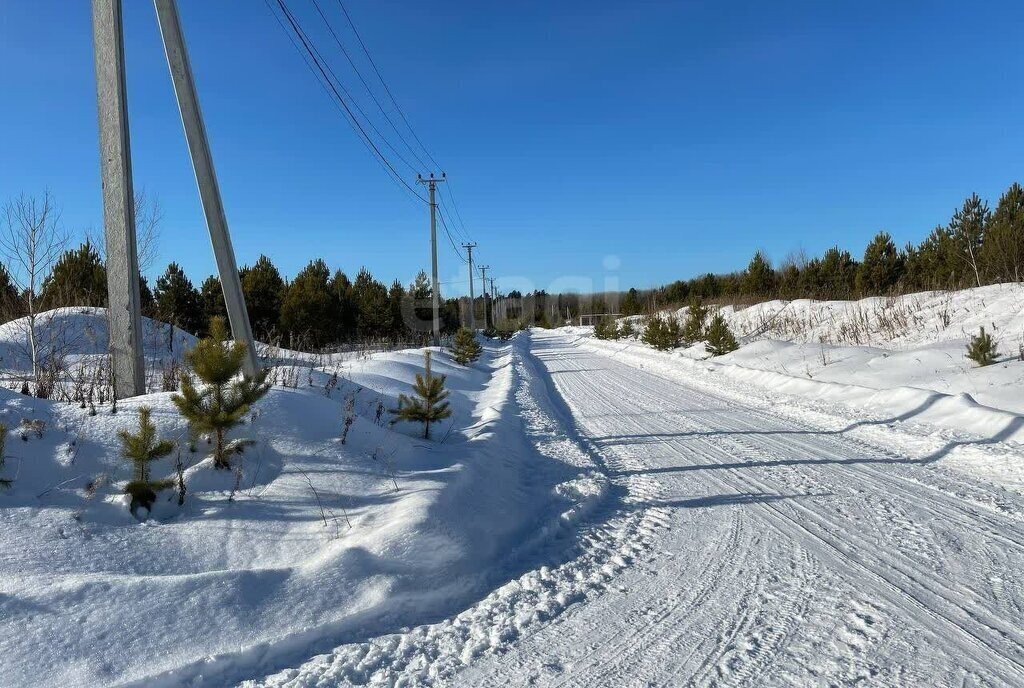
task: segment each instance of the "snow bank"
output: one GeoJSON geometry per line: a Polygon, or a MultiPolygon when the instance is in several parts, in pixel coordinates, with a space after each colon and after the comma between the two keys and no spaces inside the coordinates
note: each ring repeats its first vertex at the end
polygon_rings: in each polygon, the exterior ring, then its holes
{"type": "MultiPolygon", "coordinates": [[[[314,653],[456,613],[529,566],[532,549],[560,531],[550,524],[583,517],[600,487],[586,484],[584,469],[533,451],[523,436],[516,402],[515,345],[488,346],[483,359],[470,368],[455,365],[443,351],[436,351],[434,372],[447,375],[454,416],[436,427],[432,442],[421,439],[418,426],[387,426],[388,413],[422,367],[422,350],[369,355],[338,366],[313,366],[296,387],[274,387],[238,434],[257,440],[242,458],[242,476],[212,471],[202,459],[209,447],[201,442],[195,455],[184,449],[186,430],[166,393],[145,395],[90,416],[88,410],[0,390],[0,421],[9,425],[7,462],[1,477],[14,478],[13,488],[0,495],[0,654],[4,659],[4,685],[224,685],[300,663],[314,653]],[[191,486],[183,509],[164,492],[151,520],[141,524],[129,515],[120,490],[131,471],[120,457],[116,431],[135,426],[138,406],[149,405],[161,435],[180,440],[191,486]],[[349,399],[357,412],[345,445],[339,440],[349,399]]],[[[68,329],[96,335],[68,348],[67,355],[84,356],[102,349],[102,313],[79,310],[52,316],[67,319],[68,329]]],[[[173,456],[158,463],[153,477],[171,476],[173,456]]]]}
{"type": "MultiPolygon", "coordinates": [[[[108,320],[105,308],[81,307],[66,307],[43,312],[37,315],[35,325],[39,359],[53,358],[65,364],[98,356],[105,356],[108,350],[108,320]]],[[[148,318],[143,318],[143,340],[145,356],[150,359],[175,359],[180,361],[184,353],[195,345],[196,338],[183,330],[148,318]]],[[[29,318],[23,317],[0,325],[0,368],[9,373],[31,371],[31,362],[29,339],[30,325],[29,318]]]]}
{"type": "MultiPolygon", "coordinates": [[[[949,292],[927,292],[890,298],[877,297],[853,301],[774,300],[743,308],[723,307],[721,311],[741,344],[739,350],[717,358],[707,366],[739,380],[796,395],[847,403],[858,408],[884,410],[898,417],[919,406],[928,405],[916,418],[952,429],[1020,441],[1020,429],[1007,427],[1024,411],[1024,307],[1024,284],[1003,284],[949,292]],[[965,357],[967,342],[983,326],[993,337],[1001,354],[996,364],[981,368],[965,357]]],[[[709,358],[702,344],[671,352],[674,358],[701,361],[709,358]]],[[[600,347],[602,343],[591,338],[592,328],[568,328],[571,332],[600,347]]],[[[631,347],[648,348],[636,338],[627,341],[631,347]]],[[[681,319],[689,309],[683,308],[676,313],[681,319]]],[[[619,348],[626,340],[608,344],[619,348]]]]}
{"type": "Polygon", "coordinates": [[[457,679],[458,672],[474,660],[502,653],[513,643],[569,608],[606,593],[618,574],[650,546],[651,535],[660,527],[661,509],[619,509],[603,467],[603,457],[588,450],[561,398],[550,390],[551,379],[527,351],[528,339],[521,335],[513,340],[516,382],[515,407],[525,433],[511,439],[510,450],[539,461],[533,478],[554,486],[554,492],[562,497],[561,513],[552,512],[509,555],[503,573],[526,571],[517,578],[511,575],[484,598],[455,616],[358,643],[346,644],[294,668],[284,670],[244,685],[298,688],[343,685],[445,685],[457,679]],[[571,538],[597,511],[600,527],[586,530],[577,545],[571,538]],[[524,558],[524,554],[537,551],[545,555],[524,558]]]}
{"type": "Polygon", "coordinates": [[[984,326],[992,335],[1004,353],[1015,354],[1024,342],[1024,284],[1008,283],[955,291],[931,291],[893,297],[873,297],[853,301],[773,300],[746,307],[724,306],[722,313],[733,330],[748,341],[763,338],[804,343],[879,347],[892,350],[905,350],[942,342],[961,342],[984,326]]]}

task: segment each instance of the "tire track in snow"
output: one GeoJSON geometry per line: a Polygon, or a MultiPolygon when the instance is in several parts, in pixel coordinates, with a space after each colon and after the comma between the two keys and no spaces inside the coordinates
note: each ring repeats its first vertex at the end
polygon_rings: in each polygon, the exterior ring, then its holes
{"type": "Polygon", "coordinates": [[[570,608],[604,593],[621,570],[628,568],[649,549],[653,537],[666,526],[661,509],[622,509],[619,501],[626,495],[644,500],[659,499],[659,482],[640,476],[619,479],[616,485],[607,478],[610,473],[623,474],[642,465],[623,459],[607,462],[602,455],[588,451],[565,415],[544,387],[545,378],[532,366],[524,347],[513,349],[519,388],[515,395],[527,434],[540,454],[581,467],[590,466],[589,480],[605,483],[599,494],[585,496],[583,503],[538,536],[532,548],[540,547],[545,539],[557,538],[563,554],[574,547],[567,531],[581,528],[577,556],[559,566],[541,566],[501,586],[480,602],[451,619],[336,648],[332,653],[311,660],[302,666],[240,685],[291,687],[334,685],[433,685],[448,683],[462,667],[482,656],[497,653],[539,625],[549,622],[570,608]]]}
{"type": "MultiPolygon", "coordinates": [[[[646,685],[649,681],[657,685],[656,677],[645,663],[655,656],[668,663],[688,637],[705,635],[708,628],[725,627],[724,634],[693,646],[684,661],[705,652],[693,681],[698,681],[703,671],[717,671],[716,650],[733,644],[737,649],[726,672],[732,678],[723,681],[716,675],[715,683],[733,685],[758,675],[770,666],[777,646],[784,643],[798,625],[796,620],[812,598],[804,594],[804,585],[817,565],[796,547],[795,561],[812,562],[801,570],[794,569],[794,576],[788,580],[790,596],[785,600],[765,597],[760,574],[766,571],[765,563],[749,561],[750,554],[761,550],[748,538],[727,552],[709,551],[701,553],[713,564],[688,581],[695,594],[683,603],[664,604],[653,618],[646,619],[643,627],[629,629],[629,636],[621,644],[585,664],[576,666],[563,681],[547,680],[546,685],[593,685],[593,677],[599,674],[604,685],[646,685]],[[749,642],[747,638],[754,620],[782,613],[785,628],[753,631],[758,637],[749,642]],[[759,574],[751,587],[737,591],[733,582],[748,566],[759,574]],[[730,599],[738,593],[745,602],[737,608],[732,607],[730,599]]],[[[630,400],[637,391],[627,386],[610,390],[601,385],[590,385],[556,376],[557,383],[563,394],[591,411],[598,409],[601,413],[584,416],[613,416],[622,418],[621,408],[605,399],[630,400]],[[603,398],[595,389],[608,394],[603,398]]],[[[733,506],[728,517],[735,533],[743,528],[733,506]]],[[[605,450],[608,456],[629,456],[613,447],[605,450]]],[[[557,372],[556,361],[550,358],[545,362],[557,372]]]]}
{"type": "MultiPolygon", "coordinates": [[[[979,602],[977,595],[962,587],[954,591],[943,583],[905,561],[902,554],[889,552],[888,567],[880,562],[873,569],[854,558],[852,553],[868,560],[873,545],[846,528],[844,538],[858,542],[858,549],[850,551],[824,534],[844,530],[840,523],[822,519],[821,532],[812,532],[807,523],[815,523],[819,514],[797,501],[793,507],[811,518],[807,521],[799,521],[783,511],[776,503],[766,502],[755,507],[776,512],[841,555],[846,555],[850,561],[917,604],[926,613],[946,621],[987,649],[995,652],[997,657],[1014,665],[1014,679],[1004,674],[1004,680],[1021,680],[1023,665],[1019,655],[1024,642],[1019,629],[989,616],[979,602]],[[893,568],[905,578],[903,586],[881,573],[887,568],[893,568]],[[1013,649],[1008,657],[1000,647],[1005,637],[1013,649]],[[940,597],[940,603],[927,604],[918,597],[940,597]],[[958,600],[962,596],[968,598],[969,605],[961,605],[958,600]],[[940,611],[944,606],[952,612],[946,613],[940,611]],[[906,587],[919,588],[916,593],[906,587]]],[[[770,435],[759,435],[760,446],[755,446],[749,438],[727,433],[719,438],[721,442],[770,459],[780,459],[794,444],[820,457],[829,454],[797,435],[791,444],[770,435]]],[[[725,418],[718,414],[709,421],[699,418],[690,420],[706,432],[718,433],[724,429],[757,432],[778,422],[768,416],[760,422],[725,418]]],[[[723,463],[730,458],[730,451],[721,449],[717,452],[709,452],[700,457],[711,459],[723,463]]],[[[746,473],[743,478],[745,482],[766,491],[771,487],[746,473]]],[[[829,450],[838,450],[836,438],[828,438],[829,450]]],[[[667,440],[685,451],[689,448],[680,440],[667,440]]],[[[856,469],[840,465],[844,473],[857,473],[856,469]]],[[[949,518],[954,510],[942,509],[944,518],[949,518]]],[[[628,387],[620,387],[620,393],[628,393],[628,387]]],[[[875,483],[876,488],[892,488],[875,483]]]]}
{"type": "MultiPolygon", "coordinates": [[[[759,397],[748,407],[730,396],[627,366],[607,357],[588,356],[556,336],[546,336],[538,353],[597,448],[608,455],[629,455],[647,465],[645,473],[678,492],[704,495],[720,490],[753,497],[746,504],[714,507],[716,519],[728,519],[737,508],[766,535],[764,544],[747,539],[743,544],[766,551],[788,541],[798,546],[751,559],[723,575],[748,579],[723,583],[745,606],[732,608],[738,618],[723,625],[715,607],[723,602],[713,596],[691,611],[696,623],[668,615],[646,628],[621,628],[612,646],[590,648],[598,657],[567,663],[589,631],[613,620],[616,609],[593,604],[574,612],[557,631],[541,632],[544,641],[523,643],[514,651],[515,662],[497,658],[465,674],[470,683],[499,685],[491,676],[522,676],[523,668],[549,654],[554,673],[533,673],[548,685],[759,685],[765,683],[844,685],[854,682],[900,686],[954,683],[1021,684],[1019,630],[1013,625],[1016,585],[989,583],[988,570],[1007,561],[1020,571],[1019,502],[949,479],[932,469],[896,464],[843,464],[849,456],[906,461],[905,454],[832,431],[836,419],[822,427],[775,412],[759,397]],[[746,568],[760,565],[778,571],[788,553],[794,561],[801,553],[819,566],[809,580],[785,573],[801,604],[788,607],[785,600],[759,600],[757,595],[774,591],[763,573],[746,568]],[[966,492],[976,504],[1007,505],[1006,513],[979,511],[960,497],[966,492]],[[785,495],[795,487],[800,493],[831,492],[838,497],[785,495]],[[774,437],[757,431],[781,425],[786,432],[774,437]],[[676,663],[664,649],[668,639],[681,645],[675,648],[676,663]],[[695,667],[687,662],[691,656],[709,660],[695,667]],[[622,436],[620,443],[603,442],[602,437],[622,436]],[[692,637],[676,635],[680,627],[694,632],[692,637]],[[775,620],[786,624],[781,633],[772,626],[775,620]],[[1002,560],[992,556],[996,550],[1008,552],[1002,560]],[[776,466],[758,466],[767,459],[776,466]]],[[[689,505],[685,499],[669,511],[675,520],[658,540],[703,537],[693,527],[713,524],[680,517],[689,505]]],[[[693,585],[692,580],[663,581],[670,587],[693,585]]]]}
{"type": "MultiPolygon", "coordinates": [[[[773,503],[765,502],[753,507],[774,512],[825,546],[817,553],[843,567],[842,559],[837,561],[831,550],[915,604],[925,614],[945,621],[1000,659],[1012,663],[1014,673],[1002,676],[1007,682],[1024,681],[1024,660],[1020,654],[1024,644],[1024,634],[1016,627],[989,615],[978,595],[967,588],[952,589],[926,571],[917,567],[896,550],[888,551],[888,562],[869,554],[875,545],[833,520],[797,502],[793,505],[807,520],[792,516],[773,503]],[[827,535],[833,532],[842,532],[845,540],[855,542],[854,548],[827,535]],[[898,576],[885,576],[885,569],[892,569],[898,576]],[[873,560],[874,566],[865,565],[864,560],[873,560]],[[966,604],[960,604],[960,597],[967,597],[966,604]]],[[[781,459],[794,444],[816,456],[843,456],[822,451],[798,436],[790,443],[772,435],[758,434],[759,446],[753,445],[750,439],[736,434],[722,433],[723,430],[760,432],[778,422],[767,417],[759,424],[735,419],[732,414],[715,414],[711,420],[697,416],[688,417],[688,423],[703,432],[716,434],[719,446],[709,445],[699,452],[700,458],[731,466],[733,454],[721,445],[730,446],[752,454],[754,458],[781,459]]],[[[744,482],[766,493],[772,492],[771,485],[755,478],[748,471],[743,477],[744,482]]],[[[667,438],[664,443],[677,446],[681,453],[696,451],[683,440],[667,438]]],[[[616,379],[615,384],[619,398],[628,399],[632,387],[616,379]]],[[[722,486],[740,487],[732,481],[718,480],[722,486]]],[[[845,473],[856,473],[849,466],[837,465],[845,473]]],[[[786,526],[775,523],[781,533],[787,532],[786,526]]],[[[750,469],[757,469],[757,460],[750,462],[750,469]]]]}

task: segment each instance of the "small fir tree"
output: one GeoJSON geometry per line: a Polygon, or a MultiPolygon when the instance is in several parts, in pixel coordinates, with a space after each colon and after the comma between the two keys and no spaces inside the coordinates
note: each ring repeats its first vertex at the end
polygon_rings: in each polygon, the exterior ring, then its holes
{"type": "Polygon", "coordinates": [[[980,262],[984,234],[991,219],[991,213],[986,202],[982,201],[976,193],[965,200],[961,208],[955,211],[948,227],[948,234],[951,240],[953,251],[958,260],[964,266],[963,273],[969,273],[977,287],[982,287],[981,271],[984,265],[980,262]]]}
{"type": "Polygon", "coordinates": [[[763,251],[758,250],[754,255],[742,277],[742,289],[745,294],[760,296],[768,296],[774,292],[776,277],[771,265],[763,251]]]}
{"type": "Polygon", "coordinates": [[[302,269],[288,286],[282,300],[280,316],[280,326],[290,337],[304,340],[311,347],[322,347],[332,342],[337,336],[337,311],[338,301],[330,286],[330,271],[323,259],[316,259],[302,269]]]}
{"type": "Polygon", "coordinates": [[[215,438],[214,467],[220,469],[230,469],[230,455],[240,453],[246,442],[225,443],[227,431],[245,422],[244,417],[252,405],[266,394],[270,386],[267,380],[269,369],[263,369],[253,378],[235,379],[241,369],[246,353],[246,344],[237,341],[228,345],[224,318],[213,318],[210,327],[210,336],[199,341],[194,349],[185,355],[193,373],[206,385],[201,391],[195,386],[190,375],[183,375],[180,394],[172,395],[172,400],[189,423],[194,434],[209,433],[215,438]]]}
{"type": "Polygon", "coordinates": [[[448,418],[453,414],[449,404],[446,400],[451,393],[444,388],[446,376],[433,376],[431,372],[431,353],[428,349],[425,353],[425,375],[417,374],[414,388],[415,396],[411,397],[404,394],[399,395],[398,408],[389,411],[396,416],[393,422],[403,421],[424,423],[424,438],[429,439],[431,423],[448,418]]]}
{"type": "Polygon", "coordinates": [[[200,287],[200,298],[203,317],[203,322],[208,325],[214,317],[227,317],[227,310],[220,279],[216,276],[211,275],[204,280],[200,287]]]}
{"type": "Polygon", "coordinates": [[[200,295],[179,265],[173,262],[168,265],[164,274],[157,278],[154,291],[155,309],[160,320],[191,333],[195,333],[201,329],[203,322],[203,309],[200,295]]]}
{"type": "Polygon", "coordinates": [[[609,316],[604,317],[597,321],[594,326],[594,336],[598,339],[605,340],[618,338],[618,331],[615,319],[609,316]]]}
{"type": "Polygon", "coordinates": [[[376,340],[386,338],[390,332],[391,318],[388,301],[388,289],[384,284],[375,279],[366,268],[361,268],[352,287],[352,293],[356,307],[357,336],[363,341],[376,340]]]}
{"type": "Polygon", "coordinates": [[[401,282],[396,279],[391,285],[388,294],[388,303],[390,315],[390,334],[392,341],[397,342],[402,341],[407,338],[410,332],[406,324],[404,314],[403,307],[407,302],[405,290],[401,282]]]}
{"type": "Polygon", "coordinates": [[[635,288],[630,288],[623,299],[620,309],[623,316],[637,315],[642,312],[642,307],[638,290],[635,288]]]}
{"type": "Polygon", "coordinates": [[[619,339],[624,338],[630,338],[636,335],[636,331],[632,322],[628,320],[624,320],[617,330],[615,338],[619,339]]]}
{"type": "Polygon", "coordinates": [[[79,248],[65,252],[55,264],[49,276],[44,280],[41,299],[45,308],[54,308],[64,306],[106,306],[107,276],[103,261],[92,241],[86,240],[79,248]]]}
{"type": "Polygon", "coordinates": [[[649,319],[642,335],[642,339],[646,343],[659,350],[668,350],[679,346],[681,335],[678,320],[671,316],[664,318],[655,315],[649,319]]]}
{"type": "Polygon", "coordinates": [[[990,334],[986,333],[984,327],[981,327],[978,335],[972,337],[967,347],[967,358],[973,361],[982,367],[995,363],[998,355],[997,346],[994,342],[990,334]]]}
{"type": "Polygon", "coordinates": [[[1000,199],[984,234],[981,255],[982,263],[986,266],[990,279],[997,281],[1011,281],[1018,282],[1024,279],[1024,187],[1015,181],[1000,199]]]}
{"type": "Polygon", "coordinates": [[[890,235],[885,232],[879,232],[868,245],[865,251],[864,257],[857,270],[855,282],[857,290],[864,296],[888,293],[898,284],[903,275],[905,267],[904,259],[897,249],[890,235]]]}
{"type": "Polygon", "coordinates": [[[708,310],[699,297],[693,297],[690,301],[688,308],[687,316],[681,331],[681,339],[684,345],[689,346],[703,339],[704,331],[704,323],[706,319],[708,310]]]}
{"type": "Polygon", "coordinates": [[[124,487],[124,492],[131,497],[130,512],[136,516],[140,507],[149,511],[156,499],[157,492],[174,486],[174,480],[151,480],[150,463],[171,454],[175,444],[170,440],[157,438],[156,428],[151,419],[151,408],[142,406],[139,410],[139,428],[137,433],[131,433],[126,430],[119,430],[118,435],[122,443],[124,457],[133,463],[133,479],[124,487]]]}
{"type": "Polygon", "coordinates": [[[467,365],[477,360],[481,354],[482,348],[477,340],[473,331],[466,327],[463,327],[459,329],[454,337],[452,346],[450,350],[455,361],[461,365],[467,365]]]}
{"type": "Polygon", "coordinates": [[[281,307],[286,285],[278,270],[267,256],[261,254],[253,266],[242,270],[242,288],[254,336],[269,339],[278,331],[281,307]]]}
{"type": "Polygon", "coordinates": [[[706,351],[713,356],[719,356],[734,351],[738,348],[738,344],[721,313],[716,312],[709,323],[706,334],[706,351]]]}

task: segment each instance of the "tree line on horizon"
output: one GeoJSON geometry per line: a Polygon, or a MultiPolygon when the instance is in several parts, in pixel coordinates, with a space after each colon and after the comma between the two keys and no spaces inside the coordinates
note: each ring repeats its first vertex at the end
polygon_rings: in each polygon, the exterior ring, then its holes
{"type": "MultiPolygon", "coordinates": [[[[387,286],[363,267],[352,281],[341,269],[331,271],[323,259],[312,260],[290,281],[284,278],[268,256],[262,254],[253,265],[240,267],[239,275],[254,336],[261,341],[320,348],[359,341],[416,342],[430,336],[432,324],[431,282],[423,270],[407,288],[397,279],[387,286]]],[[[212,274],[196,287],[178,263],[172,261],[151,287],[144,276],[140,281],[140,294],[143,315],[200,336],[208,335],[211,319],[227,315],[220,279],[212,274]]],[[[107,306],[107,280],[105,263],[96,246],[88,239],[76,248],[63,253],[44,280],[36,298],[39,311],[70,306],[103,307],[107,306]]],[[[4,266],[0,266],[0,299],[6,319],[22,316],[24,299],[15,286],[4,266]]],[[[454,333],[460,325],[460,300],[442,298],[440,313],[442,334],[454,333]]]]}
{"type": "Polygon", "coordinates": [[[849,251],[834,246],[819,257],[808,258],[802,253],[791,254],[775,268],[762,250],[756,251],[745,270],[724,274],[709,273],[649,290],[631,289],[621,295],[619,311],[624,315],[635,315],[676,304],[685,304],[692,296],[706,300],[829,299],[841,300],[929,290],[956,289],[1008,282],[1020,282],[1024,277],[1024,188],[1015,181],[1001,197],[994,210],[976,194],[972,194],[954,213],[947,224],[938,226],[919,244],[910,243],[899,249],[889,234],[882,230],[868,243],[859,261],[849,251]]]}
{"type": "MultiPolygon", "coordinates": [[[[723,274],[709,273],[654,289],[590,294],[511,291],[504,296],[498,327],[555,326],[584,314],[616,313],[635,315],[686,303],[694,297],[709,301],[754,301],[775,298],[847,299],[934,289],[950,289],[1024,280],[1024,188],[1014,182],[992,210],[976,193],[967,198],[946,225],[938,225],[921,243],[897,247],[888,232],[879,232],[868,244],[859,260],[836,245],[817,258],[793,253],[775,268],[762,250],[756,251],[745,270],[723,274]]],[[[269,257],[262,255],[251,265],[238,270],[254,335],[262,341],[321,348],[358,342],[421,342],[431,331],[431,282],[422,270],[408,287],[396,280],[387,285],[363,267],[352,281],[342,270],[331,271],[323,259],[312,260],[291,280],[285,279],[269,257]]],[[[105,264],[97,247],[88,239],[75,249],[63,251],[33,289],[18,288],[5,265],[0,265],[0,315],[5,320],[61,306],[106,306],[107,289],[105,264]]],[[[140,284],[143,314],[197,335],[205,335],[211,318],[227,315],[219,278],[211,275],[196,287],[178,263],[171,262],[151,287],[145,278],[140,284]]],[[[451,335],[468,319],[469,298],[441,298],[441,332],[451,335]]],[[[489,302],[478,296],[473,305],[478,325],[482,327],[489,302]]]]}

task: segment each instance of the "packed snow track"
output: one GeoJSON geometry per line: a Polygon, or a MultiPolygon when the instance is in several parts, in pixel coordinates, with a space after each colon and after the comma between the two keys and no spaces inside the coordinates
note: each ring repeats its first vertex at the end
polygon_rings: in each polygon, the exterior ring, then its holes
{"type": "Polygon", "coordinates": [[[524,422],[527,433],[565,436],[591,457],[609,486],[603,504],[578,530],[576,550],[507,584],[455,618],[338,650],[264,680],[271,686],[320,686],[349,684],[495,686],[1024,686],[1024,500],[1017,494],[945,466],[944,458],[972,440],[953,441],[885,419],[845,417],[834,409],[816,409],[691,366],[683,368],[653,351],[648,358],[619,355],[615,347],[559,332],[535,331],[517,347],[524,387],[540,405],[524,422]]]}
{"type": "Polygon", "coordinates": [[[626,488],[622,509],[655,510],[664,521],[645,557],[621,573],[605,595],[568,611],[503,654],[486,659],[461,673],[459,684],[497,686],[532,683],[551,686],[744,685],[1024,685],[1024,635],[1022,631],[1024,540],[1018,500],[1000,491],[989,500],[983,486],[937,468],[928,456],[903,456],[897,446],[875,446],[840,430],[817,428],[761,403],[741,404],[735,394],[714,391],[714,380],[695,379],[692,384],[621,362],[557,334],[534,334],[532,348],[586,441],[605,456],[612,480],[626,488]]]}

